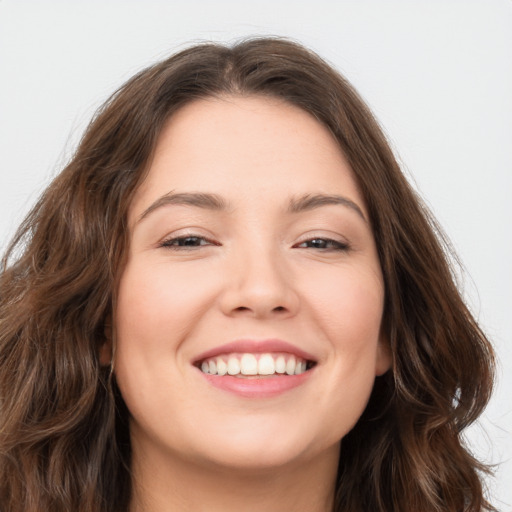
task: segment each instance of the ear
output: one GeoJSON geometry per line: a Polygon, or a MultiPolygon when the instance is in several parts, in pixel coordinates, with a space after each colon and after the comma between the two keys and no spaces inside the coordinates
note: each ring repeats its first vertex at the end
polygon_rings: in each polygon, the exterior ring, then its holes
{"type": "Polygon", "coordinates": [[[387,372],[391,368],[392,364],[392,356],[390,344],[386,337],[382,333],[378,342],[376,357],[375,375],[380,376],[387,372]]]}
{"type": "Polygon", "coordinates": [[[104,331],[105,339],[99,349],[99,361],[102,366],[110,366],[112,362],[113,351],[112,348],[112,321],[110,315],[105,321],[104,331]]]}

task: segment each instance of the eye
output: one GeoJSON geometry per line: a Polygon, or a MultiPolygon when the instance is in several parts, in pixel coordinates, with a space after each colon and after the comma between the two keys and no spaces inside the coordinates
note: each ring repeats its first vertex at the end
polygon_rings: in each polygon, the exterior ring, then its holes
{"type": "Polygon", "coordinates": [[[159,246],[161,247],[180,250],[181,249],[191,249],[198,248],[203,246],[218,245],[214,242],[204,237],[195,235],[186,235],[184,236],[180,236],[167,239],[161,242],[159,246]]]}
{"type": "Polygon", "coordinates": [[[345,251],[349,249],[349,245],[347,243],[332,239],[316,237],[299,243],[293,247],[298,248],[314,249],[326,251],[345,251]]]}

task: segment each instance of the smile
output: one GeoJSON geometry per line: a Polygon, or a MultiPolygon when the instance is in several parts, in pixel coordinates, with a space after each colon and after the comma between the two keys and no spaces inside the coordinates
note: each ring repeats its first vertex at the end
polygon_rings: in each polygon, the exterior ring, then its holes
{"type": "Polygon", "coordinates": [[[282,353],[233,353],[205,359],[198,366],[204,374],[223,376],[227,375],[244,377],[257,376],[284,375],[299,375],[305,372],[312,367],[314,363],[292,354],[282,353]]]}
{"type": "Polygon", "coordinates": [[[244,339],[231,342],[211,349],[197,356],[193,361],[193,365],[199,372],[209,385],[219,389],[244,398],[270,398],[301,386],[310,379],[318,362],[316,357],[294,345],[279,339],[253,340],[244,339]]]}

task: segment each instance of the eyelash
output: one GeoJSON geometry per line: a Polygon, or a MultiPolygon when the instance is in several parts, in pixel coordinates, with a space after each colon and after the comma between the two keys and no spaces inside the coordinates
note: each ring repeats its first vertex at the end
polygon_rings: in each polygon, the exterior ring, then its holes
{"type": "Polygon", "coordinates": [[[217,245],[221,245],[202,236],[194,235],[185,235],[163,240],[158,246],[174,250],[191,250],[202,246],[217,245]],[[186,242],[187,240],[192,242],[192,240],[201,242],[197,245],[187,244],[186,242]],[[206,243],[201,243],[202,242],[208,242],[206,243]]]}
{"type": "MultiPolygon", "coordinates": [[[[194,235],[186,235],[164,240],[160,243],[159,247],[175,250],[192,250],[206,246],[216,246],[221,245],[202,236],[194,235]]],[[[303,241],[293,246],[293,248],[297,248],[314,249],[325,252],[346,251],[350,248],[349,244],[334,239],[318,237],[314,237],[303,241]],[[317,243],[323,244],[323,247],[314,246],[304,247],[299,247],[305,244],[319,244],[317,243]]]]}
{"type": "Polygon", "coordinates": [[[310,248],[315,249],[326,252],[345,251],[349,250],[350,246],[345,242],[340,241],[328,238],[320,237],[315,237],[305,240],[294,246],[299,249],[302,244],[312,244],[320,242],[325,246],[323,247],[303,247],[306,248],[310,248]]]}

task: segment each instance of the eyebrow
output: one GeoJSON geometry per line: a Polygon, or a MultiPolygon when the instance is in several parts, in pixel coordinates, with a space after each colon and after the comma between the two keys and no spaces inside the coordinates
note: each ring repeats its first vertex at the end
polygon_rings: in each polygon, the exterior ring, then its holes
{"type": "Polygon", "coordinates": [[[288,211],[292,213],[297,213],[314,209],[324,206],[335,205],[340,205],[348,207],[355,212],[366,222],[368,222],[361,208],[353,201],[343,196],[337,195],[315,194],[307,194],[296,198],[292,199],[289,206],[288,211]]]}
{"type": "MultiPolygon", "coordinates": [[[[168,205],[187,205],[214,211],[224,211],[228,209],[228,203],[220,196],[216,194],[190,192],[192,193],[175,193],[171,192],[160,197],[147,208],[137,219],[138,224],[155,210],[168,205]]],[[[288,213],[298,213],[311,210],[325,206],[334,205],[341,205],[349,208],[355,212],[366,222],[368,222],[361,208],[353,201],[343,196],[337,195],[315,194],[307,194],[291,199],[288,208],[288,213]]]]}
{"type": "Polygon", "coordinates": [[[227,204],[223,198],[215,194],[203,193],[173,193],[171,192],[159,198],[146,209],[138,218],[137,222],[140,222],[156,209],[168,205],[187,205],[215,211],[222,211],[227,209],[227,204]]]}

